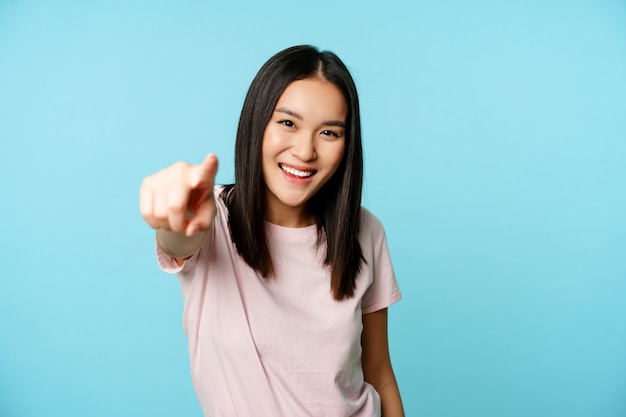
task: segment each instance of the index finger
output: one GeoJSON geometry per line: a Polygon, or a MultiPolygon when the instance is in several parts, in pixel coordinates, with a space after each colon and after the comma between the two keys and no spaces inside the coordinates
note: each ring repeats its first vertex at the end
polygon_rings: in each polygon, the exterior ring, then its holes
{"type": "Polygon", "coordinates": [[[202,184],[209,186],[213,185],[215,177],[218,167],[218,161],[216,155],[210,152],[205,158],[202,163],[193,167],[193,173],[190,179],[190,186],[194,188],[202,184]]]}

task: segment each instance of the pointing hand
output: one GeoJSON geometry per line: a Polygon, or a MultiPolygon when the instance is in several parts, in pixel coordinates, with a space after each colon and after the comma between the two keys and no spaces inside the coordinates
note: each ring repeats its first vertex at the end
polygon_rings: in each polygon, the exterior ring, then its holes
{"type": "Polygon", "coordinates": [[[216,215],[216,208],[213,189],[218,166],[217,157],[213,154],[209,154],[200,165],[193,165],[183,162],[178,162],[144,179],[140,191],[140,211],[143,218],[152,228],[184,233],[189,237],[200,231],[209,230],[216,215]]]}

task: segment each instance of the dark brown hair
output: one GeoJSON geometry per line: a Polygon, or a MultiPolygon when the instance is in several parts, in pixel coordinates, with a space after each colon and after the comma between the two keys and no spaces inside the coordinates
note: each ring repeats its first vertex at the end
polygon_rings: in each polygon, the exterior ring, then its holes
{"type": "Polygon", "coordinates": [[[222,196],[229,211],[229,221],[231,236],[239,254],[251,267],[259,271],[263,277],[273,276],[274,270],[265,231],[265,200],[266,186],[263,179],[261,156],[263,135],[278,100],[288,85],[295,81],[310,78],[321,78],[335,85],[342,93],[348,106],[345,148],[343,158],[336,172],[329,180],[308,202],[311,211],[315,217],[318,234],[318,246],[326,245],[325,263],[331,270],[331,289],[335,299],[339,300],[353,296],[357,277],[363,258],[358,236],[360,218],[363,166],[359,102],[355,84],[348,70],[341,60],[332,52],[319,50],[311,46],[305,45],[288,48],[276,54],[264,64],[252,82],[244,102],[239,123],[235,148],[235,184],[227,186],[222,196]]]}

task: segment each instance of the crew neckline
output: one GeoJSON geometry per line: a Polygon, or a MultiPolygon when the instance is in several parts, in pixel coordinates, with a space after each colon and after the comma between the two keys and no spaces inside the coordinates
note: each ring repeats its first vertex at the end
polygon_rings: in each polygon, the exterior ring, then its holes
{"type": "Polygon", "coordinates": [[[292,227],[282,226],[266,221],[265,220],[266,232],[269,237],[275,238],[280,240],[297,242],[295,241],[305,241],[315,239],[317,238],[317,228],[315,224],[303,227],[292,227]]]}

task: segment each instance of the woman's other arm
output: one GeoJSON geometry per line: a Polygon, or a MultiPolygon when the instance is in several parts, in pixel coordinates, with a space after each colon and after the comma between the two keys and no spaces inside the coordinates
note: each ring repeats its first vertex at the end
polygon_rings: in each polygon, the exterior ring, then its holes
{"type": "Polygon", "coordinates": [[[387,319],[387,308],[375,312],[363,315],[362,352],[362,364],[365,380],[373,386],[379,394],[381,399],[382,417],[404,417],[404,413],[400,394],[391,363],[388,346],[387,319]]]}

